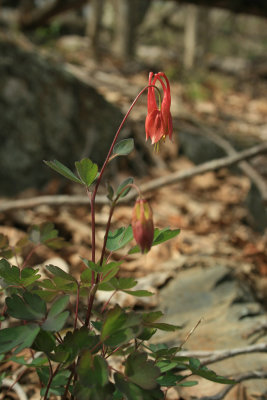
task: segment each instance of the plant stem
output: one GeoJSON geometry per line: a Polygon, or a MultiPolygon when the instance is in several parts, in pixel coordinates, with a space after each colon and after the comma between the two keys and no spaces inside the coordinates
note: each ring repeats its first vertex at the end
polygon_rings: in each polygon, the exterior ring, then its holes
{"type": "Polygon", "coordinates": [[[117,140],[119,133],[120,133],[123,126],[131,111],[140,97],[151,85],[147,86],[141,90],[134,100],[122,121],[115,135],[112,143],[109,150],[105,161],[102,167],[98,178],[91,198],[91,204],[92,226],[92,261],[95,262],[95,199],[97,192],[99,186],[102,179],[103,174],[107,164],[108,164],[110,157],[117,140]]]}
{"type": "Polygon", "coordinates": [[[135,188],[141,198],[142,196],[139,188],[136,184],[132,183],[131,183],[122,188],[121,190],[116,197],[111,206],[109,216],[107,223],[106,228],[103,245],[101,254],[100,265],[102,265],[104,258],[107,240],[110,227],[111,221],[115,207],[121,195],[128,187],[132,187],[135,188]]]}
{"type": "Polygon", "coordinates": [[[104,264],[103,263],[105,252],[107,240],[110,227],[111,221],[115,207],[115,203],[114,201],[110,209],[108,221],[107,222],[105,234],[103,244],[101,255],[100,261],[100,265],[104,264]]]}
{"type": "Polygon", "coordinates": [[[59,363],[54,372],[53,371],[53,370],[51,362],[48,357],[48,359],[50,372],[50,374],[49,379],[47,385],[44,397],[44,400],[47,400],[48,399],[48,395],[50,387],[52,383],[53,379],[57,372],[60,366],[60,364],[59,363]]]}
{"type": "Polygon", "coordinates": [[[77,290],[76,301],[75,314],[74,329],[75,330],[77,326],[78,313],[79,305],[79,297],[80,289],[80,285],[81,284],[77,283],[77,290]]]}
{"type": "Polygon", "coordinates": [[[97,284],[93,284],[91,288],[89,297],[88,302],[87,314],[86,315],[85,323],[84,325],[88,327],[89,325],[91,316],[92,308],[95,296],[97,289],[97,284]]]}
{"type": "Polygon", "coordinates": [[[72,366],[72,370],[67,382],[67,383],[64,393],[62,397],[62,400],[66,400],[67,398],[68,393],[70,384],[74,374],[75,368],[75,363],[73,363],[72,366]]]}
{"type": "MultiPolygon", "coordinates": [[[[119,135],[125,123],[125,122],[136,103],[140,97],[149,87],[153,87],[159,90],[155,85],[148,85],[142,89],[138,94],[132,103],[129,109],[123,119],[115,135],[105,160],[101,169],[92,194],[91,199],[91,225],[92,236],[91,240],[92,250],[92,254],[91,259],[95,264],[95,254],[96,250],[95,241],[95,200],[97,192],[103,176],[104,171],[110,159],[113,150],[119,135]]],[[[95,296],[97,289],[97,285],[95,281],[95,275],[92,271],[92,284],[90,293],[88,301],[88,306],[87,313],[85,321],[85,326],[88,326],[90,321],[92,308],[95,296]]],[[[101,258],[103,263],[105,247],[103,246],[101,258]]],[[[89,194],[88,188],[87,190],[88,196],[89,194]]]]}
{"type": "Polygon", "coordinates": [[[21,267],[21,269],[24,269],[26,266],[28,262],[32,256],[34,252],[40,245],[39,243],[38,245],[34,246],[29,253],[25,259],[21,267]]]}

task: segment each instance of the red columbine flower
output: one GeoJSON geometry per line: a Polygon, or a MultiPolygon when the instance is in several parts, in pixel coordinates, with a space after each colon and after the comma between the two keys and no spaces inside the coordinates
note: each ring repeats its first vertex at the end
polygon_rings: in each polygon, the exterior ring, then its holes
{"type": "Polygon", "coordinates": [[[169,82],[165,74],[161,72],[154,75],[151,71],[149,77],[149,85],[156,85],[157,81],[159,81],[162,87],[163,91],[163,99],[161,103],[160,107],[158,107],[155,95],[155,87],[148,87],[148,113],[146,119],[145,125],[146,135],[146,140],[150,137],[152,144],[158,143],[161,139],[165,139],[167,135],[171,141],[173,128],[172,125],[172,119],[170,111],[171,101],[170,87],[169,82]],[[164,84],[163,78],[166,82],[164,84]]]}
{"type": "Polygon", "coordinates": [[[135,204],[133,211],[132,218],[132,224],[133,234],[136,241],[139,246],[140,246],[142,253],[149,251],[152,245],[154,235],[154,231],[153,216],[151,208],[147,200],[143,199],[138,199],[135,204]]]}

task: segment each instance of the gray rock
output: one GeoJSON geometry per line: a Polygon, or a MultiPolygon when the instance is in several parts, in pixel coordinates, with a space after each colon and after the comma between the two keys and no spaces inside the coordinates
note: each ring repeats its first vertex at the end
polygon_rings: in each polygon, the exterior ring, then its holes
{"type": "MultiPolygon", "coordinates": [[[[183,349],[194,350],[214,350],[229,349],[248,346],[251,342],[250,332],[266,321],[266,314],[260,304],[255,301],[249,288],[243,283],[239,282],[230,268],[219,266],[209,268],[197,267],[183,271],[162,290],[160,296],[162,310],[165,314],[165,322],[182,325],[183,330],[159,336],[156,340],[178,346],[185,338],[188,332],[196,325],[199,320],[203,319],[201,323],[185,345],[183,349]]],[[[266,354],[262,353],[240,355],[223,361],[210,366],[220,375],[237,375],[246,371],[266,369],[266,354]]],[[[264,393],[267,389],[266,380],[252,380],[244,383],[249,393],[264,393]]],[[[266,333],[260,340],[266,342],[266,333]]],[[[218,391],[223,387],[219,387],[218,391]]]]}
{"type": "Polygon", "coordinates": [[[43,164],[42,159],[56,159],[73,169],[73,162],[83,157],[89,157],[95,162],[100,163],[104,160],[110,144],[122,117],[120,111],[108,102],[90,85],[81,81],[66,70],[62,64],[43,56],[24,40],[11,38],[0,34],[0,122],[0,194],[13,194],[27,187],[43,185],[52,176],[50,170],[43,164]]]}

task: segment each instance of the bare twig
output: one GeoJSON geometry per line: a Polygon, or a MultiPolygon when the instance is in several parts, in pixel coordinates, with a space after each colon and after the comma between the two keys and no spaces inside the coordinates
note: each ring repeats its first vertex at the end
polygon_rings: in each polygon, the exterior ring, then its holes
{"type": "Polygon", "coordinates": [[[28,400],[28,398],[25,392],[21,386],[20,384],[13,380],[8,378],[4,378],[2,381],[2,387],[6,387],[10,388],[11,387],[13,391],[17,394],[19,399],[22,400],[28,400]]]}
{"type": "MultiPolygon", "coordinates": [[[[263,371],[259,370],[260,371],[252,371],[244,373],[234,377],[232,378],[237,382],[235,383],[239,383],[243,381],[254,379],[267,379],[267,371],[263,371]]],[[[226,395],[234,386],[232,385],[226,385],[221,391],[214,395],[201,397],[202,398],[198,398],[198,400],[222,400],[226,395]]]]}
{"type": "MultiPolygon", "coordinates": [[[[181,180],[188,179],[207,172],[217,170],[221,168],[228,167],[245,159],[251,158],[263,153],[267,152],[267,143],[262,143],[264,144],[257,145],[233,155],[206,162],[200,165],[184,171],[180,171],[172,173],[167,176],[158,178],[140,186],[141,193],[143,193],[155,190],[176,183],[181,180]]],[[[80,204],[88,204],[88,199],[86,196],[64,195],[57,195],[53,196],[41,196],[33,198],[16,200],[10,201],[10,200],[0,203],[0,212],[4,212],[16,209],[37,207],[43,204],[57,206],[68,205],[68,206],[80,204]]],[[[109,202],[105,195],[98,195],[96,198],[96,204],[108,204],[109,202]]],[[[134,198],[135,198],[135,193],[131,193],[123,199],[123,202],[128,202],[134,198]]]]}
{"type": "Polygon", "coordinates": [[[229,358],[243,354],[253,353],[258,352],[267,352],[267,343],[257,343],[259,344],[251,345],[246,347],[231,349],[211,351],[183,351],[179,352],[179,356],[193,357],[200,358],[202,365],[206,365],[220,361],[229,358]]]}

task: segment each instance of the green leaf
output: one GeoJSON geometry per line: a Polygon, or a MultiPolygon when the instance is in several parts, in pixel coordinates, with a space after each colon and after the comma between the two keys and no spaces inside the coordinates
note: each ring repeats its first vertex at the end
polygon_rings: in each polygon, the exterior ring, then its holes
{"type": "Polygon", "coordinates": [[[165,228],[161,230],[156,228],[154,233],[154,237],[152,246],[154,246],[164,242],[173,238],[179,234],[180,233],[180,229],[176,229],[172,230],[168,228],[165,228]]]}
{"type": "Polygon", "coordinates": [[[76,176],[71,170],[60,162],[56,160],[50,161],[45,161],[44,159],[44,163],[54,170],[68,179],[74,181],[74,182],[82,184],[82,181],[78,178],[76,176]]]}
{"type": "Polygon", "coordinates": [[[40,320],[45,317],[46,311],[46,304],[43,299],[37,295],[26,291],[23,295],[23,298],[15,294],[10,297],[6,298],[7,311],[9,315],[15,318],[25,320],[40,320]]]}
{"type": "Polygon", "coordinates": [[[81,352],[83,350],[89,350],[93,353],[98,352],[100,345],[100,339],[99,335],[96,335],[86,327],[82,327],[80,330],[76,330],[72,332],[68,331],[64,338],[63,343],[59,344],[55,350],[55,355],[53,360],[57,362],[72,363],[75,359],[81,352]]]}
{"type": "Polygon", "coordinates": [[[157,331],[157,329],[148,327],[144,327],[143,331],[142,332],[138,337],[138,339],[142,340],[143,341],[148,341],[157,331]]]}
{"type": "Polygon", "coordinates": [[[167,331],[170,332],[175,331],[179,329],[182,329],[182,327],[180,326],[164,323],[150,323],[149,326],[150,326],[163,331],[167,331]]]}
{"type": "Polygon", "coordinates": [[[60,268],[56,266],[49,264],[51,265],[46,265],[47,270],[56,276],[68,281],[76,282],[76,279],[71,275],[60,268]]]}
{"type": "Polygon", "coordinates": [[[61,312],[65,309],[69,301],[69,296],[63,296],[61,297],[55,301],[50,310],[45,321],[42,325],[42,329],[48,331],[58,331],[62,329],[69,315],[68,311],[61,312]]]}
{"type": "Polygon", "coordinates": [[[30,229],[28,237],[30,241],[36,244],[45,243],[52,240],[57,238],[58,236],[58,230],[56,230],[54,224],[50,222],[37,226],[39,225],[33,225],[30,229]]]}
{"type": "Polygon", "coordinates": [[[142,315],[143,321],[147,323],[150,323],[155,321],[163,316],[163,313],[160,311],[153,311],[155,312],[143,313],[142,315]]]}
{"type": "Polygon", "coordinates": [[[237,383],[234,380],[219,376],[213,371],[208,369],[207,367],[201,365],[200,361],[196,359],[190,358],[189,361],[189,368],[192,372],[195,375],[200,376],[208,380],[219,383],[224,384],[233,384],[237,383]]]}
{"type": "Polygon", "coordinates": [[[0,277],[2,277],[8,285],[9,284],[19,284],[20,282],[20,272],[19,268],[15,266],[11,266],[7,260],[3,259],[1,259],[0,262],[0,277]]]}
{"type": "Polygon", "coordinates": [[[39,279],[41,276],[39,273],[38,275],[39,269],[28,268],[24,268],[21,272],[21,275],[20,284],[26,287],[30,285],[39,279]]]}
{"type": "Polygon", "coordinates": [[[107,188],[108,194],[107,192],[107,197],[111,202],[113,199],[114,195],[114,191],[113,187],[109,184],[108,184],[107,188]]]}
{"type": "Polygon", "coordinates": [[[120,374],[116,373],[114,375],[115,385],[119,391],[125,395],[123,398],[125,398],[128,400],[162,400],[164,397],[163,392],[160,390],[159,385],[157,388],[150,390],[145,390],[135,384],[124,379],[120,374]]]}
{"type": "Polygon", "coordinates": [[[112,284],[113,284],[115,289],[120,290],[125,290],[130,289],[136,286],[138,282],[133,278],[129,277],[131,278],[120,278],[112,280],[112,284]]]}
{"type": "Polygon", "coordinates": [[[30,285],[41,277],[41,275],[38,275],[38,269],[34,270],[33,268],[25,268],[20,272],[19,268],[15,266],[11,266],[5,259],[1,259],[3,260],[0,260],[0,277],[1,277],[5,280],[6,284],[15,285],[17,284],[26,287],[30,285]]]}
{"type": "Polygon", "coordinates": [[[54,239],[58,237],[58,231],[59,230],[55,229],[55,225],[51,222],[50,222],[42,224],[39,228],[40,228],[41,243],[44,243],[49,240],[54,239]]]}
{"type": "Polygon", "coordinates": [[[141,316],[134,313],[130,313],[126,314],[119,306],[114,306],[116,307],[108,312],[104,321],[102,328],[101,336],[101,340],[108,346],[114,347],[122,344],[138,336],[142,329],[141,320],[141,316]]]}
{"type": "Polygon", "coordinates": [[[169,371],[177,366],[177,363],[170,360],[160,360],[162,361],[158,361],[156,364],[157,367],[160,368],[161,373],[163,373],[169,371]]]}
{"type": "Polygon", "coordinates": [[[18,353],[25,348],[31,347],[31,346],[35,339],[40,329],[37,324],[29,324],[27,325],[19,326],[0,330],[0,353],[5,353],[17,347],[15,353],[18,353]]]}
{"type": "MultiPolygon", "coordinates": [[[[180,229],[176,229],[172,230],[168,228],[165,228],[161,230],[157,228],[154,231],[154,237],[152,245],[153,246],[160,244],[175,237],[176,236],[180,233],[180,229]]],[[[128,254],[133,254],[137,253],[141,251],[139,246],[137,245],[136,245],[128,251],[128,254]]]]}
{"type": "Polygon", "coordinates": [[[78,173],[83,183],[89,187],[94,181],[97,175],[98,171],[98,166],[89,159],[88,158],[84,158],[79,162],[75,162],[75,165],[78,173]]]}
{"type": "MultiPolygon", "coordinates": [[[[119,266],[121,265],[122,261],[117,262],[113,262],[106,264],[100,265],[93,262],[89,260],[82,258],[82,260],[84,263],[90,270],[102,275],[101,283],[104,283],[109,281],[117,274],[119,270],[119,266]]],[[[87,283],[91,283],[91,277],[92,273],[85,272],[86,270],[81,274],[81,281],[87,283]]]]}
{"type": "MultiPolygon", "coordinates": [[[[103,277],[101,281],[101,283],[104,283],[109,281],[115,276],[116,276],[119,270],[119,267],[116,265],[113,266],[113,267],[108,270],[110,271],[108,271],[104,273],[103,272],[103,277]]],[[[113,263],[116,264],[118,263],[113,263]]]]}
{"type": "Polygon", "coordinates": [[[189,367],[195,369],[201,368],[201,363],[199,359],[191,358],[189,360],[189,367]]]}
{"type": "Polygon", "coordinates": [[[134,179],[131,177],[129,177],[122,182],[117,189],[116,194],[116,195],[118,198],[122,198],[126,196],[129,192],[131,189],[131,187],[127,187],[124,191],[123,189],[128,185],[133,183],[134,179]]]}
{"type": "Polygon", "coordinates": [[[122,155],[127,155],[133,151],[134,147],[134,140],[133,138],[130,138],[122,140],[115,145],[113,150],[113,154],[121,156],[122,155]]]}
{"type": "Polygon", "coordinates": [[[125,366],[125,373],[129,380],[142,388],[147,390],[151,390],[157,387],[158,383],[157,384],[157,379],[160,375],[160,369],[156,366],[152,360],[147,360],[147,353],[138,353],[136,352],[129,355],[126,361],[125,366]]]}
{"type": "MultiPolygon", "coordinates": [[[[56,396],[61,396],[64,394],[66,385],[70,374],[71,372],[67,370],[61,370],[57,372],[57,374],[53,377],[48,394],[48,399],[53,394],[58,395],[56,396]]],[[[44,386],[41,390],[41,396],[44,396],[46,389],[50,376],[50,372],[49,367],[45,366],[43,366],[36,369],[39,377],[44,386]]]]}
{"type": "Polygon", "coordinates": [[[189,387],[194,386],[198,384],[198,381],[185,381],[187,382],[182,382],[177,384],[178,386],[185,387],[189,387]]]}
{"type": "Polygon", "coordinates": [[[56,342],[54,336],[49,332],[45,331],[41,329],[35,339],[34,344],[34,348],[39,351],[41,351],[45,353],[49,353],[53,351],[54,350],[56,346],[56,342]]]}
{"type": "Polygon", "coordinates": [[[105,340],[112,335],[112,334],[121,329],[122,326],[126,320],[126,315],[123,311],[119,306],[115,306],[113,309],[108,312],[103,325],[101,335],[101,341],[105,340]]]}
{"type": "Polygon", "coordinates": [[[160,384],[160,386],[169,387],[176,386],[177,378],[177,376],[170,372],[167,373],[163,375],[158,378],[157,379],[158,384],[160,384]]]}
{"type": "Polygon", "coordinates": [[[17,356],[19,357],[13,356],[9,358],[11,359],[10,360],[17,363],[21,365],[24,365],[28,367],[34,367],[41,366],[48,363],[47,357],[45,357],[41,356],[34,359],[33,359],[30,363],[28,359],[26,359],[22,356],[17,356]]]}
{"type": "Polygon", "coordinates": [[[147,297],[152,296],[155,294],[146,290],[137,290],[133,291],[127,290],[122,290],[126,293],[136,297],[147,297]]]}
{"type": "Polygon", "coordinates": [[[122,227],[117,229],[113,232],[109,230],[106,247],[108,251],[116,251],[124,247],[127,243],[133,239],[133,234],[131,225],[126,228],[122,227]]]}
{"type": "Polygon", "coordinates": [[[92,278],[92,271],[88,269],[85,269],[81,274],[80,276],[81,282],[87,286],[91,284],[92,278]]]}
{"type": "MultiPolygon", "coordinates": [[[[80,400],[115,400],[113,396],[114,389],[114,385],[110,382],[104,386],[99,386],[95,385],[90,387],[83,386],[79,381],[75,384],[74,391],[75,398],[76,398],[80,400]]],[[[120,400],[120,398],[115,398],[118,400],[120,400]]]]}
{"type": "Polygon", "coordinates": [[[107,363],[104,358],[98,355],[93,356],[89,350],[85,350],[80,358],[79,363],[77,369],[78,376],[82,383],[86,386],[90,386],[95,384],[101,386],[105,386],[108,382],[108,367],[107,363]]]}
{"type": "Polygon", "coordinates": [[[65,248],[69,246],[69,243],[64,240],[65,239],[61,237],[57,237],[57,238],[52,239],[45,242],[45,245],[50,248],[54,250],[59,250],[65,248]]]}

